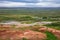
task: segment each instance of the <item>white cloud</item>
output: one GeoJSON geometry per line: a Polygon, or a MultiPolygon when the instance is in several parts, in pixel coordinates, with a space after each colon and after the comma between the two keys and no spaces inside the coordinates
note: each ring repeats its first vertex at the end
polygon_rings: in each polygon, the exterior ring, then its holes
{"type": "Polygon", "coordinates": [[[40,7],[60,7],[60,4],[49,2],[42,2],[35,4],[40,7]]]}
{"type": "Polygon", "coordinates": [[[42,2],[46,2],[49,1],[47,2],[53,1],[55,0],[39,0],[38,1],[42,2]]]}
{"type": "Polygon", "coordinates": [[[20,7],[18,6],[22,7],[26,5],[26,3],[18,2],[13,2],[7,1],[3,1],[1,2],[0,3],[0,7],[20,7]]]}
{"type": "Polygon", "coordinates": [[[33,1],[31,0],[24,0],[27,1],[33,1]]]}
{"type": "MultiPolygon", "coordinates": [[[[39,0],[39,2],[38,3],[12,2],[12,1],[0,1],[0,7],[60,7],[60,4],[51,2],[50,1],[52,1],[52,0],[47,0],[47,1],[49,1],[49,2],[43,2],[43,0],[39,0]]],[[[46,0],[45,1],[46,1],[46,0]]]]}

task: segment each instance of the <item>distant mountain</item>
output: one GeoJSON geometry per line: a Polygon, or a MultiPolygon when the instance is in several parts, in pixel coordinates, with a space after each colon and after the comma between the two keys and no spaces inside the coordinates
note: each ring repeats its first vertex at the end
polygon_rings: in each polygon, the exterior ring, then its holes
{"type": "Polygon", "coordinates": [[[60,9],[60,7],[0,7],[0,9],[60,9]]]}

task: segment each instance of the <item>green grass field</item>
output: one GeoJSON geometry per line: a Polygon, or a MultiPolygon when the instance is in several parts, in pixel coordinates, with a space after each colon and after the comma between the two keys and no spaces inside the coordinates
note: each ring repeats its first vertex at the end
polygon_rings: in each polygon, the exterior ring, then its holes
{"type": "Polygon", "coordinates": [[[16,20],[16,21],[60,21],[60,12],[57,11],[54,11],[52,12],[52,11],[49,11],[49,12],[48,11],[42,11],[41,12],[39,11],[39,13],[32,10],[34,12],[30,13],[30,11],[29,12],[26,10],[26,11],[23,10],[22,12],[19,10],[16,11],[16,10],[4,10],[2,11],[0,10],[0,21],[4,21],[4,20],[16,20]],[[45,12],[47,12],[46,14],[45,12]],[[19,12],[18,12],[19,11],[19,12]],[[24,12],[24,13],[23,12],[24,12]],[[43,12],[43,13],[42,13],[43,12]],[[54,12],[54,13],[53,13],[54,12]]]}

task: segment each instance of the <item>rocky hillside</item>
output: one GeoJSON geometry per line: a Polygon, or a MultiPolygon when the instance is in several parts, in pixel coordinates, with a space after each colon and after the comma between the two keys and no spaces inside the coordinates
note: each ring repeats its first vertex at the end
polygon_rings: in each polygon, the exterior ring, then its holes
{"type": "Polygon", "coordinates": [[[52,29],[54,28],[50,28],[43,26],[45,27],[41,26],[40,27],[36,26],[32,27],[28,28],[29,27],[23,28],[25,27],[19,28],[15,28],[7,27],[3,26],[5,27],[0,26],[0,40],[60,40],[60,30],[52,29]],[[23,29],[25,30],[22,30],[23,29]]]}

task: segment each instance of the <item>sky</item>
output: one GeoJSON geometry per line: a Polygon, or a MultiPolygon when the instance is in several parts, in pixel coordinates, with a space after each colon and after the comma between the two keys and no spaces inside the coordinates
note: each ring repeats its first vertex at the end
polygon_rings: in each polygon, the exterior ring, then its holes
{"type": "Polygon", "coordinates": [[[60,7],[60,0],[0,0],[0,7],[60,7]]]}

